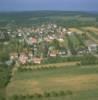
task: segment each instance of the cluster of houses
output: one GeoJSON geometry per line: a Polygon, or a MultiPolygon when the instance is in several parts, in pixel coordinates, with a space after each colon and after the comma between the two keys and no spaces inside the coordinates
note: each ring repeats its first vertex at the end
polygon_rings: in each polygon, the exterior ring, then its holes
{"type": "Polygon", "coordinates": [[[20,52],[20,55],[17,53],[14,52],[10,54],[10,60],[14,61],[18,64],[20,64],[24,65],[28,63],[29,64],[40,64],[43,59],[44,58],[38,57],[33,57],[32,53],[27,54],[22,52],[21,54],[20,52]]]}
{"type": "Polygon", "coordinates": [[[29,46],[30,50],[27,50],[27,52],[22,51],[20,52],[16,52],[10,53],[10,60],[15,61],[20,64],[26,64],[28,63],[39,64],[45,59],[47,58],[45,57],[56,57],[58,55],[62,55],[62,56],[67,54],[66,48],[62,47],[61,50],[57,50],[54,46],[55,45],[51,45],[54,39],[55,40],[56,40],[61,43],[64,42],[65,32],[66,34],[67,29],[65,28],[59,27],[55,24],[50,24],[46,25],[43,25],[39,27],[33,28],[35,27],[29,28],[27,28],[17,29],[15,33],[15,30],[12,35],[12,38],[17,38],[19,40],[20,44],[20,46],[22,42],[26,43],[28,49],[29,46]]]}
{"type": "MultiPolygon", "coordinates": [[[[15,39],[14,38],[18,40],[19,42],[20,47],[22,43],[27,45],[26,46],[25,48],[28,50],[26,52],[22,51],[18,52],[14,52],[14,51],[10,53],[10,59],[11,61],[15,61],[19,64],[24,64],[22,65],[29,63],[37,64],[41,64],[41,62],[48,57],[55,57],[60,56],[62,57],[67,56],[71,56],[72,54],[70,49],[65,45],[66,40],[65,39],[66,35],[70,36],[74,33],[68,30],[70,29],[63,27],[59,26],[55,24],[46,24],[48,25],[42,24],[44,25],[28,28],[19,28],[15,30],[17,31],[10,32],[12,31],[8,31],[8,33],[11,37],[11,38],[15,39]],[[59,46],[59,50],[58,48],[59,46]]],[[[87,44],[87,48],[85,49],[81,49],[79,50],[79,54],[84,54],[86,52],[90,53],[94,53],[97,52],[98,46],[98,44],[94,43],[93,42],[89,40],[88,42],[87,40],[86,46],[87,44]]]]}

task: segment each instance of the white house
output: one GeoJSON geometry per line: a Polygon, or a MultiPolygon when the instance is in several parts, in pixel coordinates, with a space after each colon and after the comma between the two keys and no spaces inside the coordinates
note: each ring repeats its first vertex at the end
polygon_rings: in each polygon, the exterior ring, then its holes
{"type": "Polygon", "coordinates": [[[28,60],[28,56],[24,53],[23,53],[21,54],[20,54],[19,58],[19,62],[22,64],[26,64],[28,60]]]}
{"type": "Polygon", "coordinates": [[[90,44],[88,47],[89,52],[96,52],[97,50],[97,44],[90,44]]]}
{"type": "Polygon", "coordinates": [[[42,58],[36,57],[33,58],[33,63],[36,64],[41,64],[42,58]]]}
{"type": "Polygon", "coordinates": [[[69,36],[73,34],[71,33],[73,32],[69,31],[67,33],[69,36]]]}

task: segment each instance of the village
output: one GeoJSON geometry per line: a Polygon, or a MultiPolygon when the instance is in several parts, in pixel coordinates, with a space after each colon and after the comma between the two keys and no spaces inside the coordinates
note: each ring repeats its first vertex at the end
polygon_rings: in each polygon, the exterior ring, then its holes
{"type": "MultiPolygon", "coordinates": [[[[48,58],[64,57],[70,57],[75,55],[76,56],[82,56],[86,54],[98,55],[98,43],[92,40],[88,35],[89,34],[88,32],[81,29],[81,31],[77,29],[78,30],[73,30],[72,28],[68,28],[49,23],[50,24],[44,24],[40,26],[28,28],[19,28],[15,30],[17,31],[12,31],[10,30],[7,32],[10,38],[10,41],[15,41],[14,45],[15,49],[9,53],[9,59],[8,64],[10,64],[13,62],[18,65],[33,64],[40,64],[42,63],[48,58]]],[[[8,45],[7,41],[6,43],[5,41],[5,45],[8,45]]]]}
{"type": "Polygon", "coordinates": [[[0,13],[0,100],[98,100],[98,14],[93,12],[92,13],[88,12],[62,11],[28,11],[24,12],[12,12],[0,13]]]}

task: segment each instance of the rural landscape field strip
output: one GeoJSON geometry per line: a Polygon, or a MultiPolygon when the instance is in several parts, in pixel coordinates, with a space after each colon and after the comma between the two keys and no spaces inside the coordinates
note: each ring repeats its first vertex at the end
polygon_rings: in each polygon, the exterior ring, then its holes
{"type": "Polygon", "coordinates": [[[75,35],[79,42],[79,46],[81,47],[85,47],[85,40],[82,36],[82,35],[76,33],[75,35]]]}
{"type": "MultiPolygon", "coordinates": [[[[22,66],[22,68],[29,69],[29,68],[34,69],[43,68],[47,68],[52,67],[50,68],[54,67],[58,67],[57,68],[62,67],[66,66],[64,67],[75,65],[80,63],[80,61],[75,61],[77,62],[73,61],[75,62],[67,62],[63,63],[51,64],[38,65],[36,65],[28,66],[30,65],[26,66],[22,66]]],[[[20,67],[21,67],[21,66],[20,65],[20,67]]]]}
{"type": "Polygon", "coordinates": [[[98,44],[98,29],[94,27],[86,27],[84,28],[80,28],[87,33],[84,33],[87,35],[89,39],[90,39],[96,43],[98,44]]]}
{"type": "Polygon", "coordinates": [[[97,44],[98,44],[98,40],[93,37],[92,36],[91,34],[87,32],[87,34],[88,38],[95,42],[97,44]]]}
{"type": "Polygon", "coordinates": [[[77,92],[81,92],[83,91],[85,92],[89,90],[90,91],[98,89],[98,69],[97,65],[93,65],[91,66],[76,66],[61,68],[51,69],[41,70],[29,71],[31,70],[23,71],[17,71],[13,77],[13,79],[9,84],[7,88],[7,96],[20,95],[32,95],[36,93],[42,93],[42,94],[47,91],[61,91],[61,90],[65,91],[70,90],[76,95],[77,95],[77,92]]]}
{"type": "Polygon", "coordinates": [[[92,36],[93,37],[96,39],[98,39],[98,34],[97,34],[94,32],[89,32],[92,36]]]}

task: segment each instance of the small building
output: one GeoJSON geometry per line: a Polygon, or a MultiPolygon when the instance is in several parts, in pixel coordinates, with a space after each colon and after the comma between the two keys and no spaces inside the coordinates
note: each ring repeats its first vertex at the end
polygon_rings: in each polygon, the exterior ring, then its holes
{"type": "Polygon", "coordinates": [[[37,43],[37,39],[33,37],[29,37],[28,39],[28,43],[29,45],[36,44],[37,43]]]}
{"type": "Polygon", "coordinates": [[[88,47],[89,52],[97,52],[97,44],[90,44],[88,47]]]}
{"type": "Polygon", "coordinates": [[[90,53],[94,53],[98,51],[97,50],[98,44],[95,43],[89,40],[87,42],[86,40],[86,45],[88,49],[89,54],[90,53]]]}
{"type": "Polygon", "coordinates": [[[21,37],[22,35],[22,33],[18,33],[18,36],[21,37]]]}
{"type": "Polygon", "coordinates": [[[77,54],[81,55],[89,53],[87,49],[88,48],[80,48],[77,50],[77,54]]]}
{"type": "Polygon", "coordinates": [[[73,32],[69,31],[67,33],[69,36],[73,34],[71,33],[73,32]]]}
{"type": "Polygon", "coordinates": [[[14,60],[18,59],[18,53],[14,52],[13,52],[11,53],[10,54],[10,60],[14,60]]]}
{"type": "Polygon", "coordinates": [[[19,62],[22,64],[26,64],[28,61],[28,57],[25,53],[21,53],[19,57],[19,62]]]}
{"type": "Polygon", "coordinates": [[[35,43],[37,43],[37,39],[33,37],[32,36],[32,41],[33,45],[35,43]]]}
{"type": "Polygon", "coordinates": [[[63,56],[67,55],[67,50],[65,48],[61,48],[58,53],[59,55],[63,57],[63,56]]]}
{"type": "Polygon", "coordinates": [[[64,39],[63,38],[59,38],[58,41],[60,42],[64,42],[64,39]]]}
{"type": "Polygon", "coordinates": [[[43,59],[39,57],[35,57],[32,59],[34,64],[41,64],[42,60],[43,59]]]}
{"type": "Polygon", "coordinates": [[[49,52],[49,56],[52,57],[56,57],[58,54],[58,50],[53,50],[49,52]]]}

